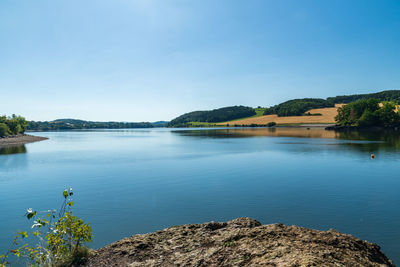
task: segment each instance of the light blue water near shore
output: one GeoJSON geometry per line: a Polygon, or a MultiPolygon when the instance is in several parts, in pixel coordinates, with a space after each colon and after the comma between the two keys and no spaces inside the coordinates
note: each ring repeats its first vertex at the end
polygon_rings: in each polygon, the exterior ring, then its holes
{"type": "Polygon", "coordinates": [[[62,190],[71,186],[74,190],[75,213],[92,224],[95,239],[91,246],[97,248],[132,234],[152,232],[174,225],[212,221],[225,221],[238,217],[247,216],[258,220],[265,224],[279,222],[323,230],[334,229],[379,244],[386,255],[400,264],[400,177],[399,173],[400,159],[397,136],[353,135],[335,135],[331,138],[307,138],[303,136],[326,136],[323,130],[313,130],[299,129],[299,134],[261,129],[216,130],[139,129],[109,130],[33,133],[51,138],[46,141],[28,144],[16,154],[0,155],[0,251],[6,250],[16,230],[29,228],[29,222],[22,216],[27,208],[45,210],[60,207],[62,190]],[[369,159],[372,152],[377,156],[374,160],[369,159]]]}

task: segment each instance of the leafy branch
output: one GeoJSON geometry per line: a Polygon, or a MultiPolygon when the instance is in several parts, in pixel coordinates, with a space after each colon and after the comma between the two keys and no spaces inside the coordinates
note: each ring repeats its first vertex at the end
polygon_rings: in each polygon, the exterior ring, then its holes
{"type": "Polygon", "coordinates": [[[81,263],[88,257],[88,249],[83,245],[92,240],[92,230],[90,225],[86,223],[81,219],[73,215],[72,210],[74,203],[72,200],[73,193],[72,188],[62,191],[63,202],[59,211],[53,210],[38,212],[31,208],[27,209],[25,216],[28,220],[33,221],[30,234],[26,231],[19,231],[14,238],[9,250],[4,254],[0,254],[0,267],[4,267],[12,265],[9,260],[11,254],[18,258],[23,258],[35,266],[68,266],[78,262],[81,263]],[[33,247],[27,243],[20,245],[21,241],[29,237],[30,235],[36,239],[36,243],[33,247]]]}

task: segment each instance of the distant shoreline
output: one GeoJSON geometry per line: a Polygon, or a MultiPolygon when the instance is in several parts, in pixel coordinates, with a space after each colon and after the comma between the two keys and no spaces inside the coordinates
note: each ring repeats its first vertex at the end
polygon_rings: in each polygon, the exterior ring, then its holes
{"type": "Polygon", "coordinates": [[[351,131],[356,131],[354,130],[361,131],[383,131],[387,130],[392,131],[396,131],[400,130],[400,125],[398,126],[387,126],[389,127],[379,126],[362,127],[356,126],[345,126],[335,125],[333,126],[329,126],[325,128],[325,130],[336,131],[340,132],[351,131]]]}
{"type": "Polygon", "coordinates": [[[16,146],[23,145],[29,143],[46,140],[49,138],[43,137],[30,135],[24,134],[18,134],[20,135],[10,136],[0,138],[0,147],[16,146]]]}

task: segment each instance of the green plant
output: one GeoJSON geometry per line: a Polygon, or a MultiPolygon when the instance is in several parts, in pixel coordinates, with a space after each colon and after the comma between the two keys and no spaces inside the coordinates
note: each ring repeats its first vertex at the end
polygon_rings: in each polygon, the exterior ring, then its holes
{"type": "Polygon", "coordinates": [[[54,210],[50,210],[43,212],[39,212],[29,208],[25,215],[28,220],[33,220],[32,231],[31,233],[19,231],[15,237],[9,250],[6,254],[0,254],[0,267],[4,267],[12,264],[8,260],[9,256],[13,255],[19,258],[24,258],[36,266],[70,266],[83,263],[87,258],[89,251],[84,245],[92,240],[92,233],[91,226],[72,214],[72,208],[74,204],[71,198],[73,194],[72,188],[63,191],[63,202],[59,211],[54,210]],[[20,241],[29,237],[30,235],[36,239],[36,244],[32,246],[26,243],[20,246],[20,241]]]}

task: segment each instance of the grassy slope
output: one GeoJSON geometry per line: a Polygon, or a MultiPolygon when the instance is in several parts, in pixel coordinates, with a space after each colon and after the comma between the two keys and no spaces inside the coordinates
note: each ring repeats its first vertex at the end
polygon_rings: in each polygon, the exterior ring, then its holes
{"type": "Polygon", "coordinates": [[[264,125],[268,124],[270,122],[274,122],[280,125],[289,125],[293,126],[305,124],[330,124],[335,123],[334,117],[337,115],[337,108],[341,105],[339,104],[334,108],[326,108],[314,109],[307,111],[312,114],[319,113],[323,116],[297,116],[279,117],[276,115],[263,115],[266,108],[255,108],[256,114],[250,117],[243,118],[235,120],[217,123],[197,122],[191,122],[189,127],[223,127],[229,125],[229,126],[238,125],[249,125],[253,124],[264,125]]]}
{"type": "MultiPolygon", "coordinates": [[[[337,104],[335,108],[326,108],[314,109],[307,111],[312,114],[319,113],[323,115],[319,116],[297,116],[279,117],[276,115],[267,115],[255,116],[229,122],[230,124],[245,125],[257,124],[261,125],[265,125],[270,122],[274,122],[281,125],[289,125],[312,124],[330,124],[335,123],[334,117],[337,115],[337,108],[342,104],[337,104]]],[[[227,122],[216,123],[221,126],[227,124],[227,122]]]]}
{"type": "Polygon", "coordinates": [[[251,117],[256,117],[263,116],[266,109],[267,108],[255,108],[254,110],[256,111],[256,115],[255,115],[251,117]]]}

